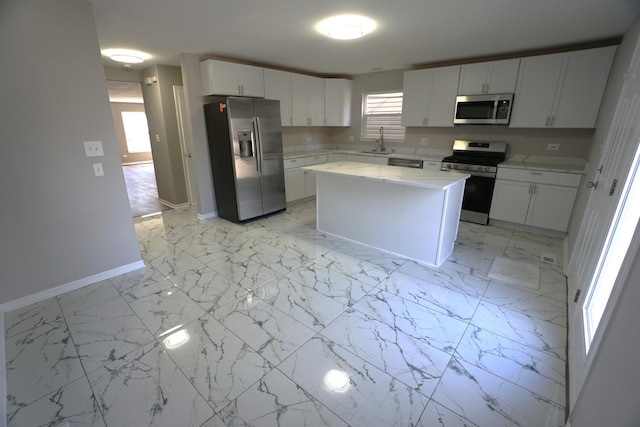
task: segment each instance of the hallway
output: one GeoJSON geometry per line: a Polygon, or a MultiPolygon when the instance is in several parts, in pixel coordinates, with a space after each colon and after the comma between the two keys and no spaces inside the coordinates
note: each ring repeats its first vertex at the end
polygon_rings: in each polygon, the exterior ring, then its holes
{"type": "Polygon", "coordinates": [[[160,212],[171,208],[161,204],[158,200],[158,193],[155,175],[154,165],[151,161],[150,163],[145,163],[130,165],[123,165],[123,169],[128,195],[133,218],[160,212]]]}

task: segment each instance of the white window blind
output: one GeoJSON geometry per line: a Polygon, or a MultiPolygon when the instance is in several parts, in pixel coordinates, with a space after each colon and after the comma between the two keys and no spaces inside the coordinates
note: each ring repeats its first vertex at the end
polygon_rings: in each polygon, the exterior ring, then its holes
{"type": "Polygon", "coordinates": [[[380,128],[384,127],[384,139],[404,140],[405,134],[405,129],[401,124],[401,120],[403,96],[403,92],[386,92],[384,93],[371,93],[365,94],[363,104],[362,132],[361,133],[363,138],[371,138],[375,139],[379,138],[380,132],[380,128]]]}

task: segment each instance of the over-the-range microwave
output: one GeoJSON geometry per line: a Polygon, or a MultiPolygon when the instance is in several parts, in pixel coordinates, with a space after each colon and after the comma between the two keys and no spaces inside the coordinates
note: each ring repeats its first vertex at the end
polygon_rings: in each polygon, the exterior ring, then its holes
{"type": "Polygon", "coordinates": [[[457,96],[454,120],[454,124],[482,124],[505,125],[509,124],[513,102],[513,94],[495,94],[491,95],[479,95],[457,96]]]}

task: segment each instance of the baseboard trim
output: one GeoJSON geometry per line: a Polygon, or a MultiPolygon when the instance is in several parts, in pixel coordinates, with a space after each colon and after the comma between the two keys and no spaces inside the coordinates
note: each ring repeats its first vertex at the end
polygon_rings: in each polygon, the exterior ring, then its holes
{"type": "Polygon", "coordinates": [[[67,292],[81,288],[95,283],[143,268],[145,263],[141,260],[136,262],[128,264],[90,276],[61,285],[32,294],[1,304],[0,305],[0,313],[8,312],[25,307],[29,305],[43,301],[49,298],[57,296],[67,292]]]}
{"type": "Polygon", "coordinates": [[[166,206],[172,209],[182,208],[185,207],[189,207],[191,203],[187,202],[183,203],[177,205],[162,199],[158,198],[158,202],[161,204],[166,206]]]}
{"type": "Polygon", "coordinates": [[[5,335],[4,313],[0,311],[0,427],[6,427],[7,417],[7,402],[6,371],[5,335]]]}
{"type": "Polygon", "coordinates": [[[203,220],[211,219],[219,217],[218,216],[217,211],[212,212],[203,214],[198,213],[198,219],[203,220]]]}

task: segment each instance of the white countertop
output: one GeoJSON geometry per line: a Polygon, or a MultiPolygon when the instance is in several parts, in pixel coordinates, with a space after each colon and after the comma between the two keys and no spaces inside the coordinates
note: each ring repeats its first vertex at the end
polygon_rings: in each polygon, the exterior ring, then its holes
{"type": "Polygon", "coordinates": [[[283,158],[288,159],[312,156],[320,155],[339,154],[345,154],[369,156],[377,157],[390,158],[414,159],[426,161],[435,161],[440,162],[445,157],[451,154],[451,152],[442,152],[424,153],[409,153],[395,152],[380,154],[380,153],[364,151],[335,149],[329,149],[325,150],[303,151],[285,152],[283,158]]]}
{"type": "Polygon", "coordinates": [[[499,168],[506,168],[521,169],[571,173],[586,174],[587,162],[584,158],[562,157],[529,155],[527,156],[514,156],[506,160],[498,165],[499,168]]]}
{"type": "Polygon", "coordinates": [[[462,180],[465,180],[471,176],[463,173],[453,172],[429,171],[429,170],[363,163],[353,162],[336,162],[304,167],[301,169],[311,170],[320,173],[324,173],[357,177],[385,182],[418,187],[444,190],[462,180]]]}

